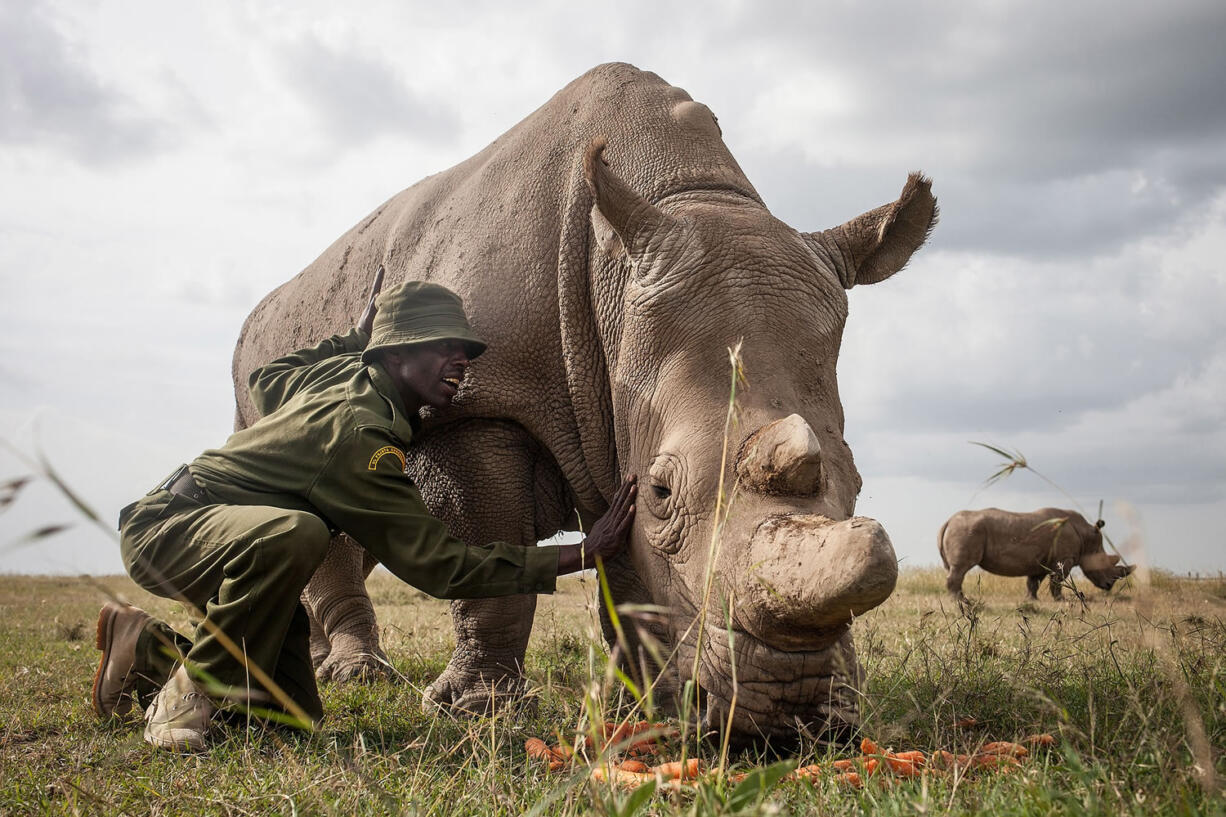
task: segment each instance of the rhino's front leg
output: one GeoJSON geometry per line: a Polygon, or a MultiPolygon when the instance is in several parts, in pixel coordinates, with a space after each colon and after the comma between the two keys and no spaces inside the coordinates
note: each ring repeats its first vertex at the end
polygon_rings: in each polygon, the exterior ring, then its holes
{"type": "Polygon", "coordinates": [[[537,601],[536,595],[519,595],[499,598],[453,601],[451,609],[456,640],[455,650],[444,672],[424,691],[423,707],[448,709],[456,713],[482,715],[489,714],[507,703],[521,698],[525,690],[523,663],[537,601]]]}
{"type": "Polygon", "coordinates": [[[318,680],[340,682],[386,674],[388,666],[386,657],[379,645],[378,628],[373,608],[365,587],[365,580],[377,562],[349,536],[341,534],[333,539],[323,563],[319,566],[302,594],[302,601],[312,620],[311,637],[311,655],[318,680]]]}
{"type": "MultiPolygon", "coordinates": [[[[557,465],[520,426],[505,421],[480,420],[460,423],[423,440],[411,450],[408,471],[434,514],[448,523],[452,534],[473,545],[499,541],[531,547],[558,529],[566,517],[568,500],[557,465]]],[[[535,594],[452,602],[451,610],[456,641],[455,650],[444,672],[424,692],[423,709],[442,708],[463,714],[485,714],[524,694],[525,685],[523,665],[537,600],[535,594]]]]}

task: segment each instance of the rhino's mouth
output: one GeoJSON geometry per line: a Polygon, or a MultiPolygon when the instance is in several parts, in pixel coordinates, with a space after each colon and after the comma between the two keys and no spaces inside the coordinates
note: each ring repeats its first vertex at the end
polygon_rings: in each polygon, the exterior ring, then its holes
{"type": "Polygon", "coordinates": [[[728,725],[730,712],[733,744],[769,743],[773,746],[789,745],[803,738],[836,743],[851,736],[859,725],[859,691],[862,675],[848,631],[827,648],[810,651],[782,651],[743,631],[733,630],[729,646],[729,631],[709,627],[700,664],[700,683],[707,693],[704,726],[716,731],[728,725]],[[733,666],[737,681],[733,685],[733,666]]]}

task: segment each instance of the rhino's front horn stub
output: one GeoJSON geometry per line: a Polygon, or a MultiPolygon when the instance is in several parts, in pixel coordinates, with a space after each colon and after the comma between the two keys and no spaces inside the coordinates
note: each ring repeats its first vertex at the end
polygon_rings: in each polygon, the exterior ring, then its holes
{"type": "Polygon", "coordinates": [[[897,578],[897,563],[893,547],[881,524],[864,516],[836,522],[825,517],[810,515],[787,515],[768,518],[758,528],[746,550],[737,606],[737,619],[751,634],[780,650],[821,650],[837,639],[852,619],[882,603],[893,591],[897,578]]]}
{"type": "Polygon", "coordinates": [[[737,463],[737,474],[742,487],[763,494],[806,496],[816,495],[821,485],[821,448],[815,432],[799,414],[793,414],[764,426],[749,437],[742,446],[737,463]]]}

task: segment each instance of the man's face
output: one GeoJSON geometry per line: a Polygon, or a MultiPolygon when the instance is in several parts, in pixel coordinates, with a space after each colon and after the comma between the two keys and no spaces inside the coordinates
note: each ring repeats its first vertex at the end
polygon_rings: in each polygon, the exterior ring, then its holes
{"type": "Polygon", "coordinates": [[[384,364],[409,411],[414,412],[426,405],[441,409],[447,407],[458,392],[470,362],[463,342],[458,340],[441,340],[390,349],[384,352],[384,364]]]}

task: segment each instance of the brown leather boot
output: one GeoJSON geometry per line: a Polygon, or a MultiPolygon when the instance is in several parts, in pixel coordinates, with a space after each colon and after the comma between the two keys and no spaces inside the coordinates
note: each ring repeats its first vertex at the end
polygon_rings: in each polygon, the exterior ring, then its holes
{"type": "Polygon", "coordinates": [[[133,672],[137,639],[151,616],[140,608],[115,602],[109,602],[101,608],[97,624],[96,646],[103,653],[93,682],[92,701],[94,710],[103,719],[128,713],[132,706],[132,692],[135,679],[133,672]]]}

